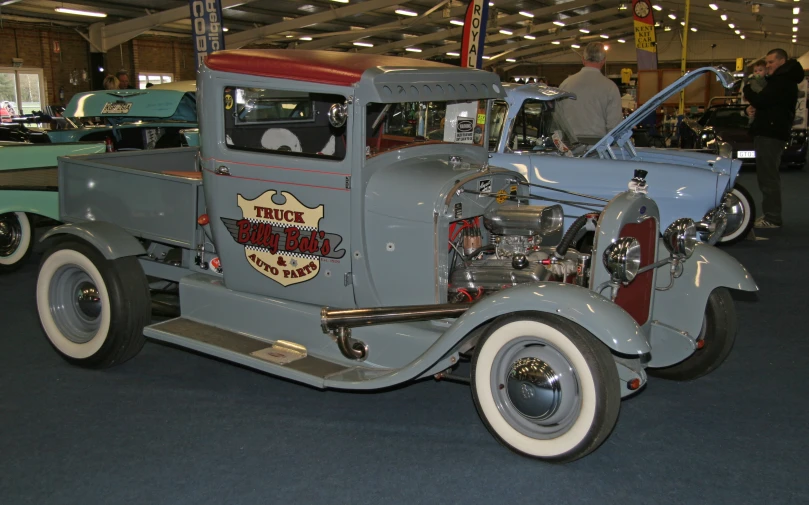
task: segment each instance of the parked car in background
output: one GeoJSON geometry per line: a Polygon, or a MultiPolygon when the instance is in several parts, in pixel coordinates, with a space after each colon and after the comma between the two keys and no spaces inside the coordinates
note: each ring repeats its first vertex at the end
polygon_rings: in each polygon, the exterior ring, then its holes
{"type": "MultiPolygon", "coordinates": [[[[707,110],[699,117],[684,119],[681,124],[679,134],[681,148],[692,149],[712,149],[716,142],[727,142],[732,146],[733,157],[741,160],[745,167],[755,167],[755,151],[752,137],[749,132],[750,119],[745,112],[747,104],[739,103],[711,103],[707,110]]],[[[781,168],[803,168],[806,163],[809,144],[807,137],[807,130],[803,128],[793,128],[791,138],[782,156],[781,168]]]]}
{"type": "Polygon", "coordinates": [[[109,150],[134,150],[185,146],[181,129],[197,127],[196,94],[196,84],[185,81],[154,86],[148,89],[91,91],[74,95],[63,113],[68,126],[64,129],[53,129],[47,132],[49,142],[56,143],[86,141],[105,141],[109,150]]]}
{"type": "MultiPolygon", "coordinates": [[[[735,181],[742,163],[730,157],[729,146],[723,146],[724,154],[635,147],[630,140],[634,127],[670,97],[706,73],[713,73],[726,87],[734,82],[730,73],[711,67],[705,67],[688,73],[650,99],[594,145],[583,144],[574,135],[555,105],[561,100],[575,99],[574,95],[559,89],[535,84],[522,85],[505,84],[507,99],[494,102],[490,120],[492,124],[489,148],[493,164],[511,169],[524,175],[532,185],[531,194],[538,198],[560,197],[559,190],[596,196],[605,201],[626,189],[626,182],[634,170],[641,169],[648,172],[650,191],[660,210],[661,225],[666,226],[679,218],[688,217],[698,223],[702,239],[712,243],[729,244],[744,238],[752,226],[755,212],[750,194],[735,181]]],[[[564,207],[567,227],[579,216],[597,208],[597,202],[568,193],[564,207]]]]}

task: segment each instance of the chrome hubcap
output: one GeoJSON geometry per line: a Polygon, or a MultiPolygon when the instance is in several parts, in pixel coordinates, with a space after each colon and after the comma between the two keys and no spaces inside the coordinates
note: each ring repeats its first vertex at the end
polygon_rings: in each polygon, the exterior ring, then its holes
{"type": "Polygon", "coordinates": [[[89,282],[82,282],[78,287],[76,297],[79,310],[86,316],[91,319],[97,318],[101,312],[101,304],[98,292],[95,286],[89,282]]]}
{"type": "Polygon", "coordinates": [[[22,239],[22,229],[16,215],[12,214],[5,214],[0,217],[0,256],[9,256],[17,250],[22,239]]]}
{"type": "Polygon", "coordinates": [[[733,235],[738,231],[744,222],[745,212],[744,206],[739,198],[732,192],[727,194],[723,203],[723,207],[725,212],[727,224],[725,230],[725,235],[733,235]]]}
{"type": "Polygon", "coordinates": [[[551,366],[540,358],[531,357],[520,359],[513,363],[507,379],[507,388],[508,396],[515,408],[524,416],[530,419],[541,420],[549,418],[557,411],[562,400],[562,393],[559,378],[551,366]]]}

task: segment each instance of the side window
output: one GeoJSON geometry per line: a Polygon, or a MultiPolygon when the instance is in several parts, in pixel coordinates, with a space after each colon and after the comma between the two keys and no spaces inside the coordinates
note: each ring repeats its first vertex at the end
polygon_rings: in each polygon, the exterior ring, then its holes
{"type": "Polygon", "coordinates": [[[345,96],[326,94],[241,87],[226,87],[223,98],[224,104],[226,144],[231,149],[261,152],[335,160],[345,159],[347,140],[347,131],[345,117],[341,123],[339,115],[330,114],[330,110],[339,109],[346,101],[345,96]]]}
{"type": "Polygon", "coordinates": [[[508,111],[508,104],[504,101],[498,101],[493,102],[491,113],[489,132],[489,152],[496,152],[501,138],[508,111]]]}

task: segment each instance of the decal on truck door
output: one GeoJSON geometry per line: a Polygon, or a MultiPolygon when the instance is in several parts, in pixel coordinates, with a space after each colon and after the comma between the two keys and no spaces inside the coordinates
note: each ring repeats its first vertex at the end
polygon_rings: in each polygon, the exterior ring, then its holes
{"type": "Polygon", "coordinates": [[[285,202],[279,205],[272,200],[277,191],[270,190],[251,201],[238,194],[237,202],[242,211],[242,220],[222,218],[224,224],[237,243],[244,246],[246,259],[255,270],[284,286],[305,282],[318,276],[321,258],[341,259],[346,251],[338,248],[342,240],[341,236],[320,230],[319,223],[324,216],[324,205],[309,209],[290,193],[280,192],[285,202]]]}

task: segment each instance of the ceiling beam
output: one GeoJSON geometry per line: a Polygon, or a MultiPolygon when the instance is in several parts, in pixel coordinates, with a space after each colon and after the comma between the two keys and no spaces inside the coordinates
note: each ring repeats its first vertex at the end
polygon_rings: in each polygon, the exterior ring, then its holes
{"type": "Polygon", "coordinates": [[[402,0],[369,0],[364,2],[338,8],[333,8],[319,13],[295,18],[291,20],[264,26],[230,35],[225,37],[225,47],[229,49],[238,48],[270,35],[301,28],[315,24],[332,21],[403,3],[402,0]]]}

